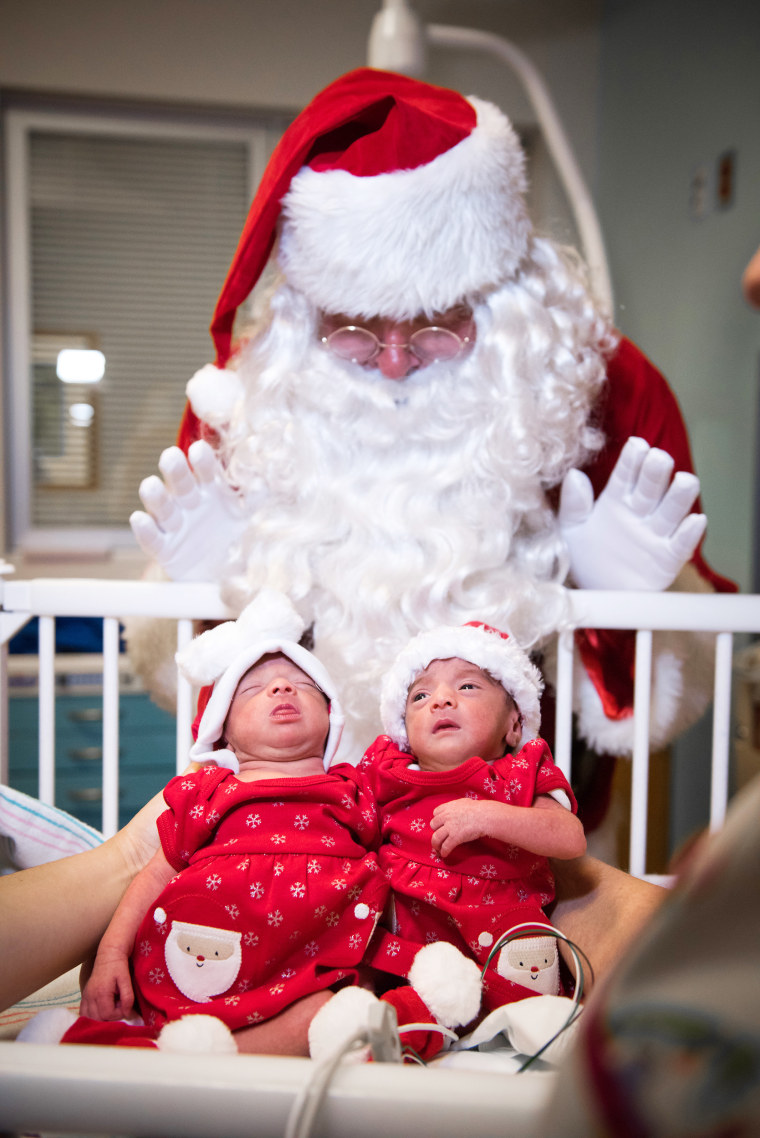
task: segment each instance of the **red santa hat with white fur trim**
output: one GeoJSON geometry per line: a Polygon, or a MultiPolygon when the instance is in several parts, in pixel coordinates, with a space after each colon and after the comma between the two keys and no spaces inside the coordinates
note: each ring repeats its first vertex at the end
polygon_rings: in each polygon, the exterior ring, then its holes
{"type": "Polygon", "coordinates": [[[289,283],[324,311],[363,317],[383,316],[399,321],[447,310],[469,296],[501,285],[512,276],[526,251],[531,227],[524,201],[525,188],[524,155],[512,125],[495,105],[398,74],[363,68],[344,75],[319,93],[286,130],[265,171],[216,307],[211,328],[220,369],[230,357],[232,328],[236,311],[257,283],[279,234],[278,261],[289,283]]]}
{"type": "Polygon", "coordinates": [[[513,699],[520,713],[522,722],[521,746],[536,737],[540,727],[540,699],[543,683],[540,673],[524,651],[509,635],[482,623],[474,622],[459,626],[442,626],[419,633],[399,654],[384,678],[381,695],[380,713],[384,731],[400,748],[409,749],[405,721],[406,702],[409,689],[416,678],[433,660],[456,658],[465,660],[488,672],[491,677],[499,682],[513,699]]]}
{"type": "Polygon", "coordinates": [[[238,684],[243,675],[263,657],[275,653],[282,653],[311,678],[329,700],[329,729],[324,755],[324,767],[328,768],[337,751],[344,723],[344,717],[332,680],[324,667],[311,652],[298,643],[306,625],[286,596],[270,589],[262,589],[236,620],[223,623],[197,636],[184,651],[177,653],[175,659],[183,675],[196,687],[214,686],[197,723],[197,737],[190,750],[189,760],[198,763],[212,762],[238,772],[238,760],[232,751],[219,746],[230,705],[238,684]]]}

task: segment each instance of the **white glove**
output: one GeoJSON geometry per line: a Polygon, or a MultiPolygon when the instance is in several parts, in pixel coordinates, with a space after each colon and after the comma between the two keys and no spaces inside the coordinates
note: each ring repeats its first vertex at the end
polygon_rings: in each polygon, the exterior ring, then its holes
{"type": "Polygon", "coordinates": [[[147,512],[135,511],[130,518],[130,525],[137,541],[144,553],[158,562],[171,579],[177,581],[215,581],[229,558],[229,548],[239,540],[245,525],[244,498],[229,486],[214,451],[204,439],[190,445],[187,458],[179,447],[166,448],[159,460],[159,468],[164,480],[155,475],[148,476],[139,486],[139,496],[147,512]]]}
{"type": "Polygon", "coordinates": [[[695,474],[679,471],[671,480],[674,464],[672,457],[639,437],[628,439],[604,489],[595,502],[589,477],[577,469],[569,471],[562,484],[558,521],[569,551],[571,576],[579,588],[662,591],[670,586],[685,563],[690,559],[706,528],[706,515],[688,513],[699,493],[699,481],[695,474]]]}

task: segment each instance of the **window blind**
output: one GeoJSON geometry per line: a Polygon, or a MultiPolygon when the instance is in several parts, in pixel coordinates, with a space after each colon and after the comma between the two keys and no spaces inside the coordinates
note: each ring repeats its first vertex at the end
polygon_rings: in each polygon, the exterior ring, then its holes
{"type": "MultiPolygon", "coordinates": [[[[155,471],[160,451],[174,442],[189,377],[213,356],[208,328],[217,296],[243,226],[249,198],[250,152],[246,141],[67,133],[33,130],[29,137],[29,169],[32,318],[33,334],[89,337],[106,357],[105,377],[93,389],[94,418],[91,425],[92,475],[87,485],[33,485],[31,524],[38,526],[126,526],[130,512],[140,505],[136,490],[143,477],[155,471]]],[[[48,377],[35,394],[34,418],[50,420],[55,392],[48,377]]]]}

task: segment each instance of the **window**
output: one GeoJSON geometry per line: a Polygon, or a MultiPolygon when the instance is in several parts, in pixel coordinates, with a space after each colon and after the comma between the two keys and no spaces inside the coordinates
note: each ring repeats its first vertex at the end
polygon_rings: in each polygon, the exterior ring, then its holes
{"type": "Polygon", "coordinates": [[[155,471],[159,452],[174,441],[190,376],[213,356],[208,328],[214,305],[242,228],[252,194],[285,122],[241,126],[203,121],[16,110],[5,114],[7,201],[7,398],[5,411],[10,546],[19,550],[95,549],[132,542],[127,517],[139,504],[137,489],[142,478],[155,471]],[[77,365],[97,363],[87,374],[61,368],[61,350],[77,365]]]}

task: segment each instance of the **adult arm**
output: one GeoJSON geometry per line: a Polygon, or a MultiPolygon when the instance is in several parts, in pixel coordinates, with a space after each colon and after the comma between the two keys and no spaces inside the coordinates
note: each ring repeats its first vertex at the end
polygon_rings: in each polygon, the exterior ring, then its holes
{"type": "MultiPolygon", "coordinates": [[[[668,889],[644,881],[588,855],[572,860],[552,860],[551,865],[555,878],[556,900],[549,914],[553,924],[582,950],[592,966],[593,976],[587,976],[584,990],[587,994],[592,986],[604,981],[619,961],[636,941],[649,921],[668,895],[668,889]]],[[[568,964],[572,967],[572,959],[565,945],[560,941],[560,949],[568,964]]]]}
{"type": "Polygon", "coordinates": [[[159,843],[155,822],[165,805],[160,792],[117,834],[92,850],[0,877],[0,990],[0,1010],[9,1007],[94,954],[98,944],[125,890],[136,874],[151,858],[159,843]]]}
{"type": "Polygon", "coordinates": [[[746,267],[742,277],[742,290],[748,303],[754,307],[760,309],[760,247],[754,254],[746,267]]]}

